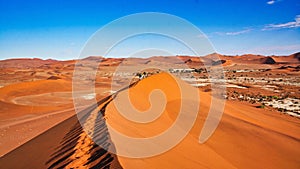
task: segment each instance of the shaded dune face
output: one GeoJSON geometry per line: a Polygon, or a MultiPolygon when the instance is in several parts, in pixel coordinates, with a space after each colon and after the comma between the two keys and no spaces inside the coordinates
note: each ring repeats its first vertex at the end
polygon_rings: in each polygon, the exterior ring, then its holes
{"type": "Polygon", "coordinates": [[[106,150],[109,149],[114,149],[114,145],[110,138],[106,124],[105,120],[103,116],[105,112],[106,105],[112,100],[112,96],[109,96],[99,102],[95,105],[89,107],[78,114],[79,120],[70,130],[65,136],[59,145],[46,163],[48,168],[89,168],[93,169],[104,168],[113,168],[117,169],[122,168],[118,161],[116,155],[111,153],[106,150]]]}

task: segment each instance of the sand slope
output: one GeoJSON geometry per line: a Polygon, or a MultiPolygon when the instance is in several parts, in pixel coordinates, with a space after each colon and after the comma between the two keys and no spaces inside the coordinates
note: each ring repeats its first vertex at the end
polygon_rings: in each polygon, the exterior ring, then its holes
{"type": "MultiPolygon", "coordinates": [[[[181,143],[166,153],[154,157],[139,159],[132,159],[123,157],[119,157],[121,165],[125,168],[298,168],[300,163],[298,156],[300,153],[300,140],[299,119],[276,113],[263,110],[258,112],[257,108],[236,102],[227,102],[224,114],[219,126],[213,136],[204,144],[198,144],[198,137],[210,106],[210,94],[201,92],[200,111],[196,122],[189,134],[181,143]]],[[[116,129],[122,133],[134,137],[141,137],[146,138],[160,133],[167,129],[174,121],[180,105],[180,97],[177,85],[174,82],[169,74],[160,74],[143,80],[137,85],[129,90],[132,102],[137,109],[144,111],[150,107],[148,97],[152,90],[159,89],[165,93],[167,100],[166,109],[157,120],[146,125],[137,123],[131,122],[120,115],[113,104],[108,105],[106,111],[108,122],[116,129]]]]}

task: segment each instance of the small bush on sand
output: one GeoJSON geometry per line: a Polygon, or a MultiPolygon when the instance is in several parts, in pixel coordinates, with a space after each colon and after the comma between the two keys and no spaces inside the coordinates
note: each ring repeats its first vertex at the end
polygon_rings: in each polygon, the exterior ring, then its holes
{"type": "Polygon", "coordinates": [[[261,104],[263,105],[255,106],[258,108],[265,108],[265,105],[261,104]]]}

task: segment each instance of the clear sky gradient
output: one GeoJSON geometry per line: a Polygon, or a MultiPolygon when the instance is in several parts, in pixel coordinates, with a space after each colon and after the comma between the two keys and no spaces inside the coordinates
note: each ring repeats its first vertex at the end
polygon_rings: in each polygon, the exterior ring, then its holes
{"type": "Polygon", "coordinates": [[[130,14],[142,12],[160,12],[167,13],[178,16],[187,20],[195,25],[206,34],[218,53],[232,55],[250,53],[268,55],[285,55],[300,51],[300,0],[234,0],[230,1],[210,0],[162,0],[158,1],[154,0],[120,0],[116,1],[100,0],[91,1],[75,0],[70,1],[56,0],[47,1],[35,0],[20,1],[14,0],[0,0],[0,59],[14,58],[19,57],[37,57],[45,59],[50,58],[62,60],[77,58],[81,49],[90,36],[101,27],[114,20],[130,14]]]}

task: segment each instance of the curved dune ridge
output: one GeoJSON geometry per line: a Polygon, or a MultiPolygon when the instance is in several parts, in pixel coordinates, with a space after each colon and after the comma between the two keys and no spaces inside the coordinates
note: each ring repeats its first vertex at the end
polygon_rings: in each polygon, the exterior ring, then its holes
{"type": "MultiPolygon", "coordinates": [[[[215,134],[204,144],[199,144],[198,137],[202,128],[210,107],[215,105],[210,105],[211,98],[209,94],[200,92],[200,110],[194,126],[187,136],[176,146],[170,150],[160,155],[147,158],[130,158],[119,156],[112,161],[116,160],[124,168],[229,168],[263,168],[267,167],[276,168],[297,168],[300,159],[296,157],[299,151],[296,147],[300,146],[298,120],[287,116],[282,117],[278,114],[272,114],[266,111],[258,112],[255,108],[239,104],[235,105],[227,103],[224,116],[215,134]],[[257,164],[252,162],[257,160],[257,164]]],[[[166,106],[159,118],[152,122],[144,124],[133,122],[120,115],[113,100],[125,94],[126,90],[121,91],[115,94],[109,101],[105,101],[96,108],[96,112],[105,114],[105,124],[109,124],[115,129],[128,136],[139,138],[145,138],[153,136],[163,132],[172,125],[177,116],[180,107],[181,99],[179,89],[174,77],[166,73],[162,73],[143,80],[129,88],[130,99],[134,107],[142,113],[150,108],[149,96],[152,91],[159,89],[165,94],[166,100],[166,106]]],[[[84,132],[79,135],[77,143],[72,150],[75,152],[68,157],[71,161],[66,168],[72,168],[72,164],[79,166],[93,167],[93,165],[84,165],[90,164],[89,159],[98,155],[91,153],[95,144],[84,132]]],[[[103,118],[91,122],[92,117],[87,117],[87,122],[91,128],[85,127],[86,131],[90,136],[97,133],[91,132],[93,128],[98,128],[96,122],[102,121],[103,118]]],[[[100,139],[107,138],[107,134],[111,140],[110,145],[115,146],[117,153],[119,145],[116,145],[117,140],[107,132],[106,134],[100,134],[100,139]]],[[[105,154],[96,159],[95,165],[100,163],[105,154]]],[[[150,151],[146,145],[141,151],[150,151]]],[[[190,106],[197,104],[190,100],[190,106]]],[[[188,123],[191,119],[188,118],[189,113],[186,113],[188,123]]],[[[134,145],[130,145],[127,149],[134,148],[134,145]]],[[[197,90],[196,88],[192,88],[190,91],[197,90]]],[[[106,125],[103,125],[105,130],[107,129],[106,125]]],[[[158,97],[153,99],[161,99],[158,97]]]]}
{"type": "Polygon", "coordinates": [[[68,107],[72,106],[72,100],[66,99],[71,93],[71,84],[73,83],[60,79],[58,80],[41,80],[29,82],[24,82],[13,84],[0,88],[0,109],[2,113],[0,115],[1,118],[4,119],[15,117],[19,117],[23,115],[27,112],[33,113],[38,112],[49,112],[60,109],[55,105],[62,105],[68,107]]]}
{"type": "MultiPolygon", "coordinates": [[[[198,138],[210,108],[217,105],[211,105],[211,96],[209,92],[202,92],[167,73],[160,73],[134,83],[82,111],[77,115],[81,123],[73,118],[53,128],[12,152],[3,157],[0,161],[5,168],[33,168],[38,164],[50,168],[127,168],[131,169],[138,168],[260,168],[299,168],[300,161],[299,157],[300,151],[300,132],[299,119],[283,114],[276,113],[263,109],[259,111],[249,104],[227,101],[223,116],[217,129],[209,140],[203,144],[200,144],[198,138]],[[199,104],[200,108],[194,125],[185,138],[177,145],[168,151],[156,156],[145,158],[131,158],[119,156],[107,151],[106,148],[120,152],[120,145],[107,126],[111,126],[116,130],[128,136],[138,138],[148,138],[162,133],[172,125],[178,116],[180,106],[183,101],[187,104],[184,114],[186,124],[192,120],[190,116],[193,106],[199,104]],[[148,123],[142,123],[134,122],[121,115],[117,106],[131,106],[116,101],[126,95],[128,91],[131,103],[139,113],[157,113],[155,108],[151,108],[151,104],[166,103],[165,107],[156,119],[148,123]],[[179,86],[183,86],[186,92],[193,92],[200,96],[200,102],[192,98],[182,99],[179,86]],[[21,154],[30,154],[30,156],[21,158],[31,163],[12,163],[13,159],[21,154]],[[157,94],[150,95],[157,89],[165,95],[157,94]],[[38,144],[48,138],[54,141],[38,144]],[[40,150],[32,150],[32,147],[38,147],[40,150]]],[[[141,152],[152,151],[146,146],[141,149],[141,152]]],[[[136,147],[129,145],[128,150],[136,147]]]]}
{"type": "MultiPolygon", "coordinates": [[[[119,157],[119,161],[124,168],[263,168],[267,167],[276,168],[298,168],[300,160],[296,157],[300,150],[296,148],[300,146],[299,121],[300,120],[265,111],[257,112],[256,108],[239,104],[234,104],[227,102],[222,120],[214,135],[204,144],[199,144],[198,138],[210,107],[219,105],[211,105],[211,97],[209,93],[200,92],[200,110],[194,126],[185,139],[172,149],[158,156],[140,159],[135,159],[123,157],[119,157]],[[257,164],[252,162],[257,160],[257,164]]],[[[166,108],[159,118],[152,122],[147,124],[135,123],[125,118],[117,111],[113,102],[108,105],[106,110],[107,122],[120,132],[132,137],[140,137],[147,138],[158,134],[164,131],[173,124],[179,110],[181,101],[179,88],[169,73],[162,73],[143,80],[134,87],[130,89],[130,95],[132,103],[139,111],[144,111],[149,108],[149,96],[152,90],[160,89],[165,93],[167,101],[166,108]]],[[[186,112],[187,122],[192,120],[188,118],[189,112],[186,112]]],[[[190,100],[190,107],[197,104],[190,100]]],[[[147,152],[147,146],[143,149],[147,152]]],[[[116,148],[118,152],[118,144],[116,148]]]]}
{"type": "Polygon", "coordinates": [[[60,92],[67,91],[71,91],[72,83],[65,80],[58,79],[60,80],[41,80],[29,82],[25,82],[13,84],[0,88],[1,96],[0,95],[0,100],[4,100],[9,102],[14,98],[22,96],[28,96],[33,94],[43,94],[47,92],[49,93],[52,92],[57,92],[62,91],[60,92]]]}

